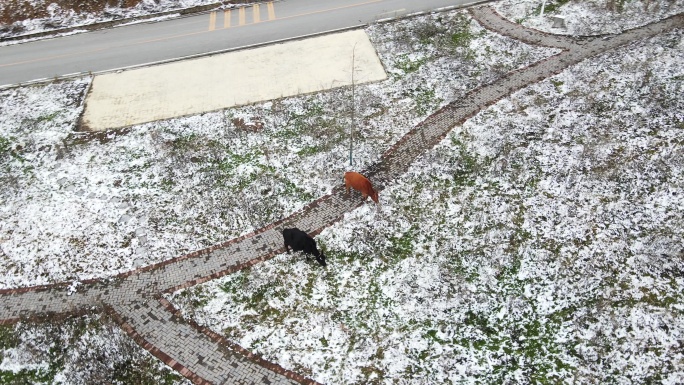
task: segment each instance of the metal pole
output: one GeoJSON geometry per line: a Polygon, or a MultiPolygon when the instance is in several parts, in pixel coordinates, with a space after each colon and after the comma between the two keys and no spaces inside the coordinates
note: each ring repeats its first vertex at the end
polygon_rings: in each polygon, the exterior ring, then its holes
{"type": "Polygon", "coordinates": [[[544,11],[546,0],[543,0],[541,9],[539,17],[543,17],[544,11]]]}
{"type": "Polygon", "coordinates": [[[351,122],[350,133],[349,156],[349,162],[350,166],[353,166],[353,137],[355,121],[355,80],[354,76],[355,68],[355,49],[356,43],[353,48],[352,57],[352,72],[351,76],[352,80],[352,103],[351,122]]]}

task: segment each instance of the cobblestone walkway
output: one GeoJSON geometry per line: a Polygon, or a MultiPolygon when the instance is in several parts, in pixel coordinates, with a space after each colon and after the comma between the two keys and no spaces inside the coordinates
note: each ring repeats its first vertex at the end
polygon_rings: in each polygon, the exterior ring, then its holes
{"type": "MultiPolygon", "coordinates": [[[[260,358],[224,339],[219,335],[184,318],[160,295],[223,276],[268,259],[283,251],[281,228],[295,226],[311,233],[317,233],[360,205],[358,196],[347,197],[342,186],[337,186],[330,194],[319,199],[293,215],[240,238],[110,279],[82,282],[75,292],[66,284],[5,290],[0,290],[0,324],[10,324],[23,320],[39,321],[98,309],[111,315],[135,341],[165,363],[197,384],[312,384],[316,382],[260,358]]],[[[429,117],[383,154],[382,160],[365,172],[381,186],[405,172],[415,159],[439,142],[449,131],[488,106],[518,90],[553,75],[574,64],[598,54],[640,39],[644,39],[684,25],[684,15],[678,15],[650,25],[610,37],[577,39],[547,34],[525,28],[501,18],[489,6],[470,9],[473,17],[488,29],[531,44],[560,48],[560,53],[522,69],[507,74],[494,82],[471,91],[461,100],[454,101],[429,117]]]]}

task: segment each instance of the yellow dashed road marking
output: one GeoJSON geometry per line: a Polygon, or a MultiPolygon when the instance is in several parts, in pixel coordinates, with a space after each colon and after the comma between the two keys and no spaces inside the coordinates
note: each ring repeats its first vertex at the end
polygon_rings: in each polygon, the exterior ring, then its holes
{"type": "Polygon", "coordinates": [[[244,7],[240,7],[239,10],[239,25],[241,26],[245,25],[245,9],[244,7]]]}
{"type": "Polygon", "coordinates": [[[208,30],[211,31],[215,30],[216,26],[216,16],[217,16],[216,12],[212,12],[210,13],[209,22],[209,26],[208,30]]]}
{"type": "MultiPolygon", "coordinates": [[[[247,24],[247,9],[250,7],[241,7],[237,9],[237,26],[243,26],[247,24]]],[[[233,17],[232,10],[228,9],[223,11],[223,29],[227,29],[233,27],[232,15],[233,17]]],[[[258,23],[262,21],[260,4],[255,4],[251,7],[252,15],[252,23],[258,23]]],[[[268,21],[276,20],[275,9],[273,2],[266,2],[266,9],[268,21]]],[[[217,27],[217,11],[210,12],[208,31],[214,31],[217,27]]]]}
{"type": "MultiPolygon", "coordinates": [[[[237,9],[237,25],[234,24],[232,19],[233,15],[232,11],[229,9],[223,10],[223,28],[226,29],[233,27],[240,27],[247,24],[247,9],[250,7],[241,7],[237,9]]],[[[252,23],[256,24],[261,22],[261,4],[255,4],[251,7],[252,13],[252,23]]],[[[269,1],[266,5],[266,11],[268,15],[268,21],[275,20],[275,7],[272,1],[269,1]]],[[[212,12],[209,16],[209,31],[212,31],[216,29],[216,12],[212,12]]]]}
{"type": "Polygon", "coordinates": [[[231,20],[231,10],[225,10],[224,13],[224,28],[230,28],[231,20]]]}
{"type": "Polygon", "coordinates": [[[273,2],[268,2],[267,4],[268,16],[268,20],[274,20],[275,18],[275,12],[273,2]]]}
{"type": "Polygon", "coordinates": [[[253,22],[255,23],[259,23],[260,21],[260,8],[259,4],[254,4],[253,7],[253,22]]]}

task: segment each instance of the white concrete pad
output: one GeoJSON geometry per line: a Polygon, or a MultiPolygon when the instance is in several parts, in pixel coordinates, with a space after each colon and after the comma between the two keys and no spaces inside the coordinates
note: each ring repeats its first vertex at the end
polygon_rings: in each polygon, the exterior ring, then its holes
{"type": "Polygon", "coordinates": [[[86,129],[100,131],[153,121],[217,110],[230,107],[350,85],[352,81],[352,52],[355,60],[354,82],[358,84],[386,79],[386,73],[365,31],[355,30],[312,38],[160,65],[95,76],[87,98],[82,123],[86,129]]]}

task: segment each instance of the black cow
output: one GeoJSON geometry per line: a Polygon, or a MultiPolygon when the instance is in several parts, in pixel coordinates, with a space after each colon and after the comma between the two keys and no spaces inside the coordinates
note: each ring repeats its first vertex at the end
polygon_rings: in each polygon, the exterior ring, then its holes
{"type": "Polygon", "coordinates": [[[316,244],[313,238],[306,233],[296,228],[289,229],[285,229],[282,231],[284,239],[285,248],[288,253],[290,252],[290,247],[295,251],[302,251],[307,255],[307,259],[309,259],[309,255],[313,255],[318,262],[323,266],[326,267],[325,257],[317,248],[316,244]]]}

